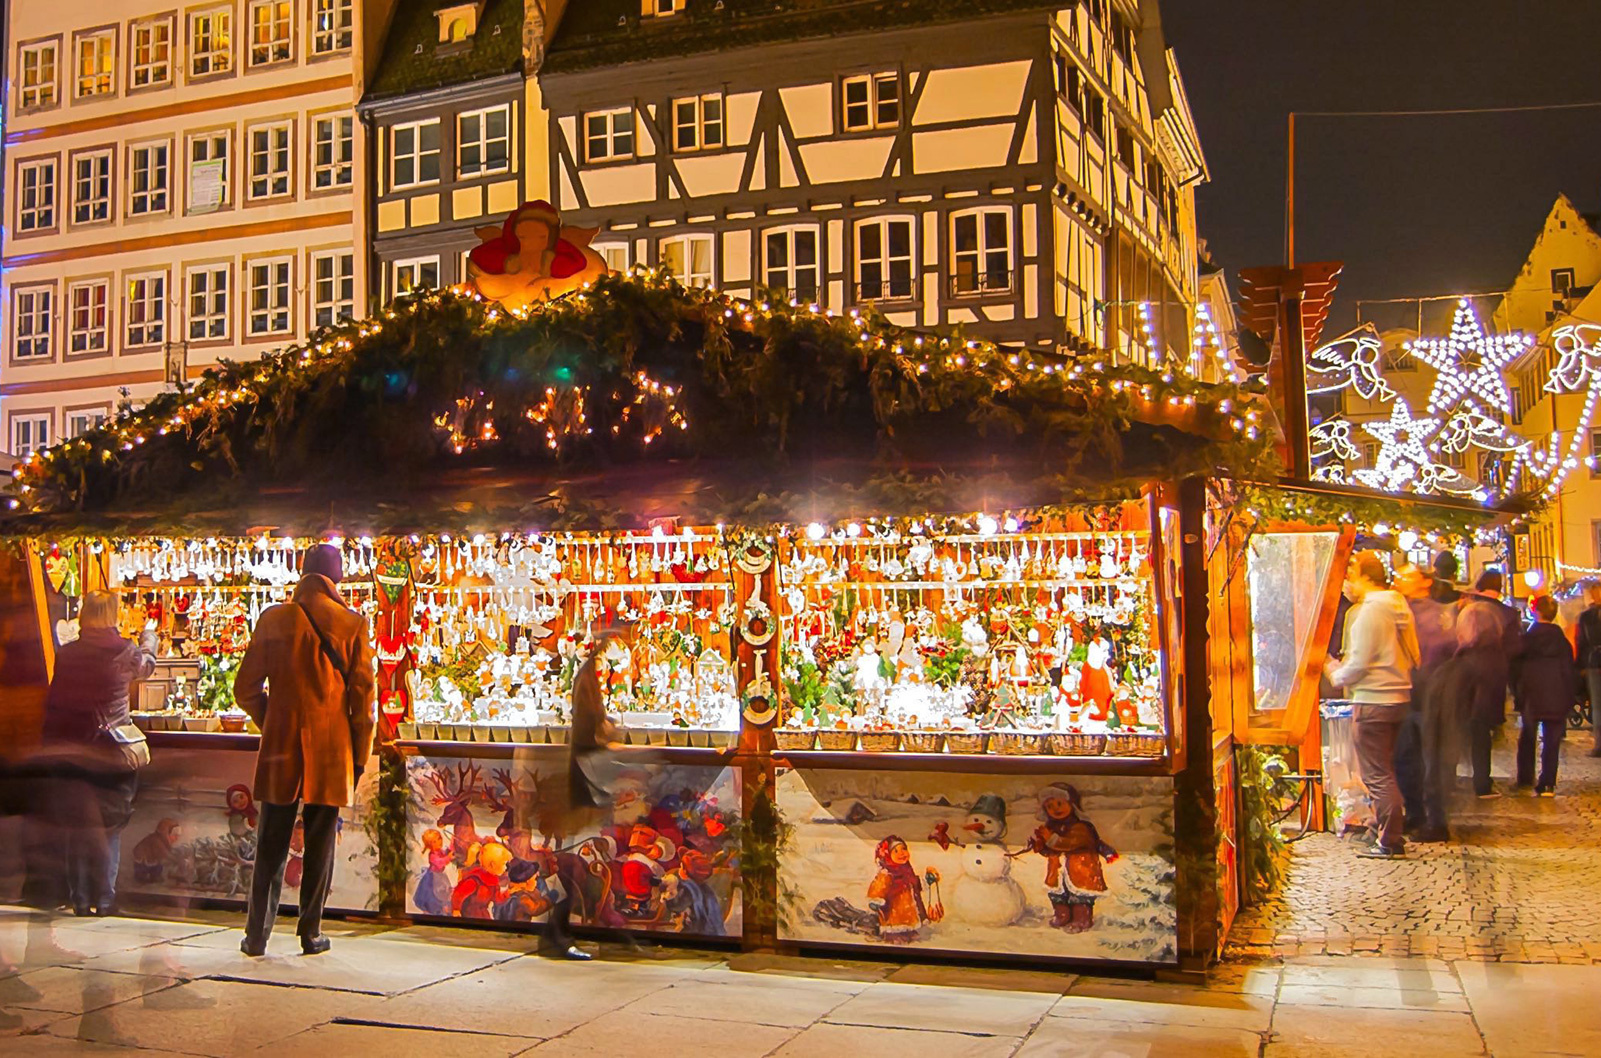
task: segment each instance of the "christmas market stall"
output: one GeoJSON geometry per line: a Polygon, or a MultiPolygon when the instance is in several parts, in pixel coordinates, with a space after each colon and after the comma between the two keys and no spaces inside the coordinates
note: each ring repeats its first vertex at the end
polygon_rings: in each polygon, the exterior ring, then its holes
{"type": "Polygon", "coordinates": [[[555,229],[585,272],[507,278],[503,256],[475,255],[476,290],[422,293],[255,363],[230,365],[24,463],[4,529],[33,569],[42,651],[67,634],[76,596],[105,585],[120,595],[129,632],[153,621],[161,632],[163,667],[138,696],[163,777],[141,796],[125,878],[135,890],[238,895],[200,869],[215,847],[252,841],[248,723],[231,709],[228,675],[260,609],[286,596],[307,545],[333,540],[345,550],[345,597],[369,617],[377,660],[381,751],[342,835],[341,906],[459,922],[538,923],[561,892],[573,893],[580,924],[762,945],[1158,966],[1204,965],[1221,945],[1217,794],[1207,684],[1207,478],[1272,475],[1272,451],[1258,405],[1240,389],[1098,357],[1072,359],[895,327],[876,315],[686,289],[661,274],[609,275],[592,264],[585,233],[555,229]],[[625,629],[598,648],[605,699],[638,763],[625,767],[600,822],[571,832],[560,822],[573,672],[600,627],[625,629]]]}

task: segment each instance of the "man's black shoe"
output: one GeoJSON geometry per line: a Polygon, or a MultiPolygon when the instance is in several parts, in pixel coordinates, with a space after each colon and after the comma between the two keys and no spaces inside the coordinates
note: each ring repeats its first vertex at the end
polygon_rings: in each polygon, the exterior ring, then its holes
{"type": "Polygon", "coordinates": [[[266,945],[265,941],[255,941],[248,937],[241,940],[240,947],[241,952],[247,956],[255,958],[263,957],[266,953],[266,945]]]}
{"type": "Polygon", "coordinates": [[[331,942],[326,936],[319,934],[318,935],[301,937],[301,948],[304,955],[316,955],[328,952],[331,947],[331,942]]]}

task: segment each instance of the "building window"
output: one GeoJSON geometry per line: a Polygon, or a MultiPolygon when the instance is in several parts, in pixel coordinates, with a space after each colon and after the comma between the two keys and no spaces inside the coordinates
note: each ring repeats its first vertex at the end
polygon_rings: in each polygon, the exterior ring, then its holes
{"type": "Polygon", "coordinates": [[[75,96],[80,99],[109,94],[114,90],[114,77],[115,31],[110,29],[80,36],[76,40],[77,63],[75,96]]]}
{"type": "Polygon", "coordinates": [[[20,163],[17,170],[18,232],[25,232],[49,229],[55,227],[56,161],[53,157],[20,163]]]}
{"type": "Polygon", "coordinates": [[[105,280],[92,280],[71,284],[68,289],[69,301],[68,352],[72,354],[89,354],[106,352],[109,347],[108,313],[109,283],[105,280]]]}
{"type": "Polygon", "coordinates": [[[53,288],[48,286],[34,287],[17,287],[14,292],[15,305],[14,326],[14,357],[20,361],[52,358],[53,288]]]}
{"type": "Polygon", "coordinates": [[[859,131],[894,127],[899,124],[901,115],[900,76],[896,73],[882,73],[845,78],[842,87],[844,125],[845,131],[859,131]]]}
{"type": "Polygon", "coordinates": [[[510,105],[501,106],[460,114],[457,120],[458,175],[463,178],[508,170],[510,163],[510,105]]]}
{"type": "Polygon", "coordinates": [[[336,115],[316,118],[313,123],[314,137],[313,188],[320,190],[351,186],[353,175],[353,117],[349,115],[336,115]]]}
{"type": "Polygon", "coordinates": [[[264,199],[285,196],[290,193],[290,148],[291,130],[288,122],[273,125],[253,127],[249,131],[250,199],[264,199]]]}
{"type": "Polygon", "coordinates": [[[192,341],[226,339],[228,335],[229,301],[229,270],[226,264],[191,269],[187,275],[188,310],[188,338],[192,341]]]}
{"type": "Polygon", "coordinates": [[[136,146],[129,149],[130,214],[137,215],[166,212],[168,205],[170,143],[162,143],[136,146]]]}
{"type": "Polygon", "coordinates": [[[437,118],[426,121],[393,126],[391,132],[392,156],[391,189],[398,189],[436,182],[440,179],[441,126],[437,118]]]}
{"type": "Polygon", "coordinates": [[[1553,294],[1560,298],[1566,298],[1570,296],[1575,285],[1575,270],[1571,268],[1551,269],[1551,286],[1553,294]]]}
{"type": "Polygon", "coordinates": [[[76,156],[73,160],[73,222],[80,225],[110,220],[112,155],[109,149],[76,156]]]}
{"type": "Polygon", "coordinates": [[[41,450],[49,446],[49,428],[50,420],[48,414],[14,415],[11,420],[11,453],[20,459],[26,459],[41,450]]]}
{"type": "Polygon", "coordinates": [[[1085,93],[1084,99],[1085,105],[1085,111],[1083,115],[1087,127],[1096,135],[1097,139],[1104,139],[1106,123],[1106,107],[1104,97],[1093,88],[1088,88],[1085,93]]]}
{"type": "Polygon", "coordinates": [[[195,12],[190,15],[190,76],[198,78],[232,71],[232,46],[231,25],[233,9],[228,6],[195,12]]]}
{"type": "Polygon", "coordinates": [[[396,297],[420,290],[439,289],[440,261],[438,255],[394,261],[392,267],[392,294],[396,297]]]}
{"type": "Polygon", "coordinates": [[[171,80],[171,67],[172,23],[169,18],[134,22],[131,32],[131,79],[133,88],[149,87],[166,84],[171,80]]]}
{"type": "Polygon", "coordinates": [[[320,55],[351,48],[353,35],[353,0],[314,0],[313,23],[313,53],[320,55]]]}
{"type": "Polygon", "coordinates": [[[71,438],[77,437],[104,426],[108,420],[109,414],[105,407],[89,409],[79,409],[68,411],[66,419],[66,437],[71,438]]]}
{"type": "Polygon", "coordinates": [[[250,30],[250,66],[257,66],[286,61],[291,58],[291,0],[252,0],[249,8],[250,30]]]}
{"type": "Polygon", "coordinates": [[[682,152],[717,149],[724,146],[724,103],[720,93],[674,100],[673,106],[674,150],[682,152]]]}
{"type": "Polygon", "coordinates": [[[666,17],[674,15],[684,8],[685,0],[644,0],[642,7],[642,17],[666,17]]]}
{"type": "Polygon", "coordinates": [[[248,262],[247,267],[249,307],[247,322],[247,335],[256,336],[288,333],[291,329],[291,261],[287,258],[248,262]]]}
{"type": "Polygon", "coordinates": [[[354,317],[354,256],[351,252],[335,252],[313,256],[313,325],[320,329],[354,317]]]}
{"type": "Polygon", "coordinates": [[[1136,157],[1134,137],[1132,131],[1118,123],[1115,130],[1115,149],[1117,158],[1132,172],[1136,167],[1136,157]]]}
{"type": "Polygon", "coordinates": [[[714,282],[713,236],[706,234],[693,234],[666,238],[659,243],[660,261],[682,285],[693,287],[711,287],[714,282]]]}
{"type": "Polygon", "coordinates": [[[909,299],[915,296],[914,285],[913,220],[909,218],[887,218],[860,222],[857,227],[856,252],[857,299],[865,301],[909,299]]]}
{"type": "Polygon", "coordinates": [[[952,293],[961,294],[1010,291],[1012,287],[1011,214],[1007,209],[987,209],[958,214],[953,218],[952,293]]]}
{"type": "Polygon", "coordinates": [[[792,297],[802,301],[815,301],[818,296],[821,276],[817,228],[799,227],[767,231],[764,235],[764,282],[769,287],[785,291],[792,297]]]}
{"type": "Polygon", "coordinates": [[[624,273],[628,271],[631,263],[630,244],[626,242],[609,242],[600,244],[592,244],[592,248],[605,260],[608,270],[619,273],[624,273]]]}
{"type": "Polygon", "coordinates": [[[189,169],[188,208],[191,213],[212,212],[228,203],[230,182],[229,163],[230,132],[219,131],[193,135],[189,141],[189,169]]]}
{"type": "Polygon", "coordinates": [[[129,277],[127,283],[127,299],[125,312],[126,328],[126,345],[130,347],[161,345],[166,339],[165,327],[167,275],[165,271],[129,277]]]}
{"type": "Polygon", "coordinates": [[[58,46],[55,40],[37,44],[23,46],[20,50],[21,83],[19,87],[18,110],[24,110],[52,105],[57,102],[57,80],[58,46]]]}
{"type": "Polygon", "coordinates": [[[634,110],[630,107],[585,114],[585,155],[588,162],[600,162],[631,158],[635,150],[635,127],[634,110]]]}

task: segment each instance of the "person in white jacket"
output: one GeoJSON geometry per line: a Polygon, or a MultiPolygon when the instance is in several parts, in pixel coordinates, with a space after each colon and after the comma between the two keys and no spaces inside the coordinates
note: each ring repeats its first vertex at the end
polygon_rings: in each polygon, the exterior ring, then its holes
{"type": "Polygon", "coordinates": [[[1331,683],[1343,689],[1353,702],[1354,736],[1361,778],[1368,791],[1374,807],[1376,842],[1359,855],[1371,858],[1396,858],[1404,855],[1404,809],[1394,767],[1395,743],[1410,706],[1412,672],[1421,657],[1412,615],[1404,597],[1390,588],[1390,574],[1376,553],[1367,550],[1354,556],[1345,582],[1345,595],[1355,604],[1348,615],[1343,639],[1344,657],[1329,657],[1326,672],[1331,683]]]}

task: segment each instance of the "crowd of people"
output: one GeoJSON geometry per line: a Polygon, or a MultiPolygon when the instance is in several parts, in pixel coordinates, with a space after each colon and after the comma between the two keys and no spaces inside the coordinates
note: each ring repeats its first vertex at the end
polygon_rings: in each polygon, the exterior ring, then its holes
{"type": "MultiPolygon", "coordinates": [[[[1351,701],[1356,764],[1374,813],[1361,856],[1382,859],[1404,857],[1407,843],[1450,841],[1450,809],[1456,793],[1458,767],[1465,755],[1471,769],[1471,791],[1481,801],[1502,797],[1491,777],[1492,744],[1507,719],[1509,698],[1521,721],[1516,753],[1516,787],[1540,797],[1555,797],[1561,745],[1580,694],[1601,702],[1601,585],[1591,584],[1572,639],[1559,623],[1559,604],[1549,593],[1534,597],[1526,614],[1504,600],[1506,585],[1501,571],[1485,570],[1468,590],[1457,585],[1458,561],[1449,551],[1437,556],[1432,572],[1404,564],[1391,571],[1377,551],[1360,551],[1351,559],[1344,590],[1350,605],[1342,631],[1340,652],[1330,654],[1324,671],[1328,682],[1351,701]]],[[[1601,756],[1600,735],[1590,755],[1601,756]]]]}

